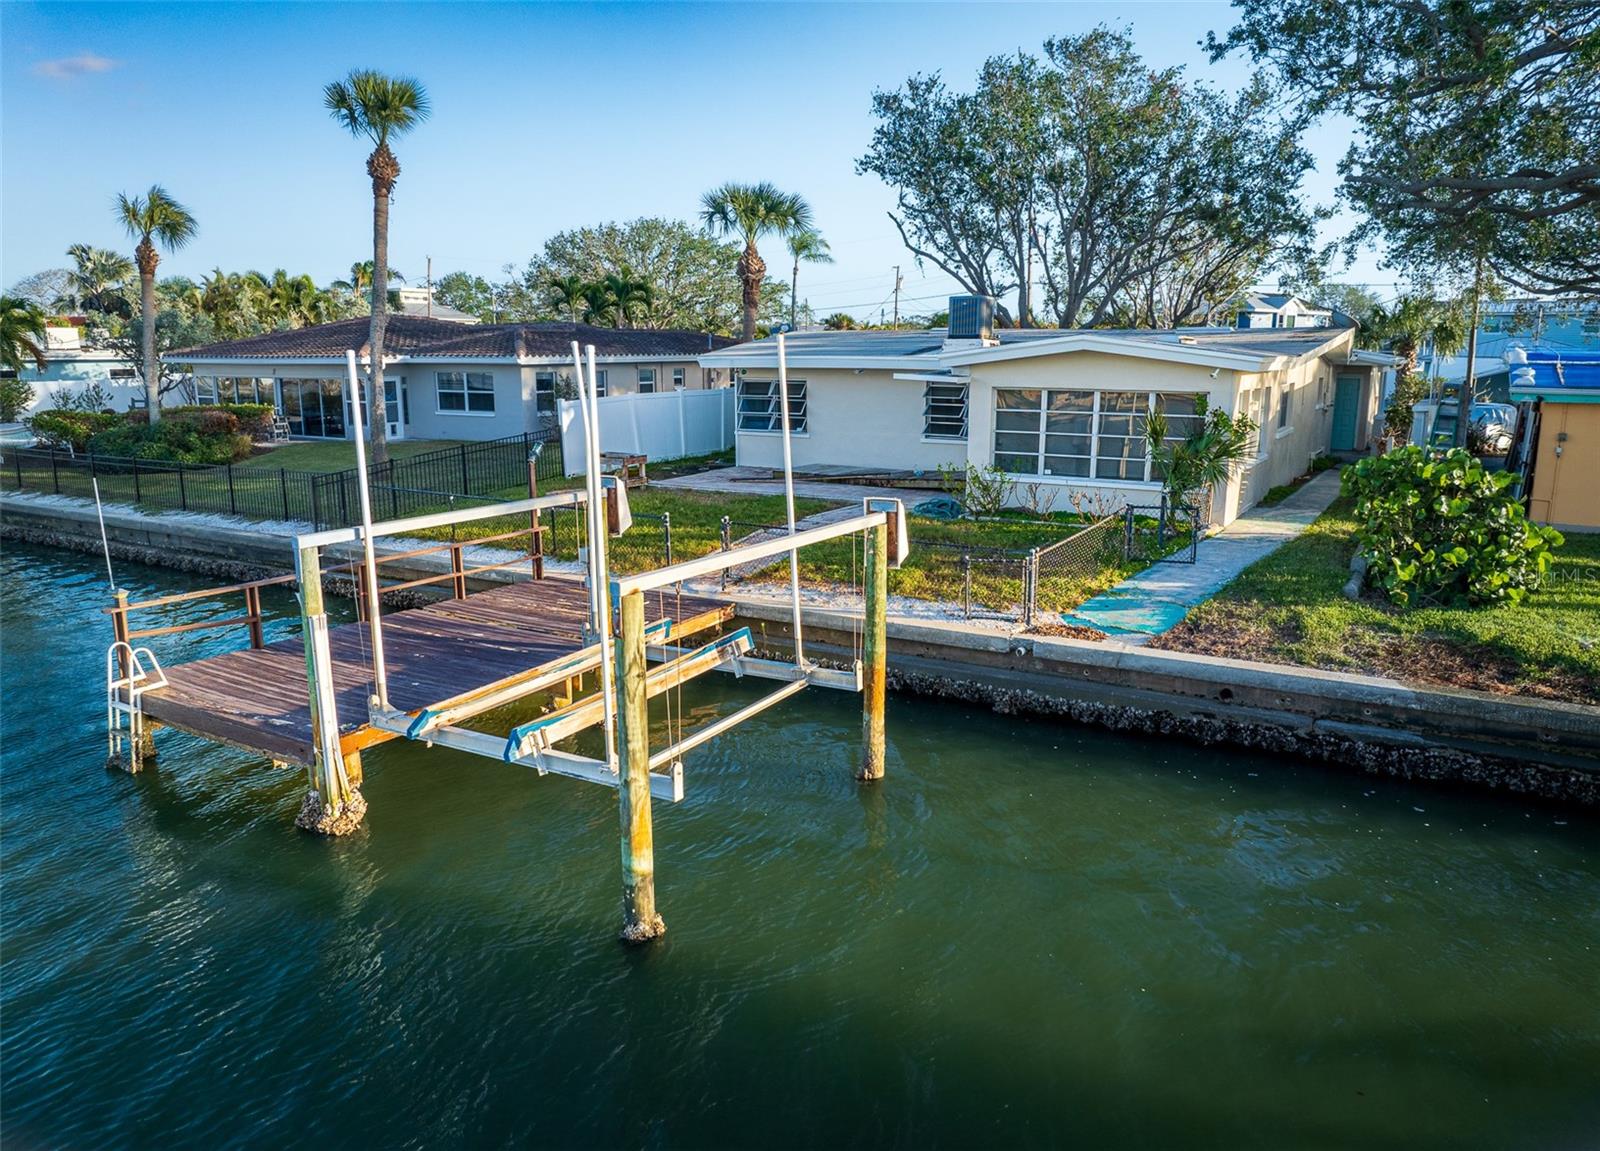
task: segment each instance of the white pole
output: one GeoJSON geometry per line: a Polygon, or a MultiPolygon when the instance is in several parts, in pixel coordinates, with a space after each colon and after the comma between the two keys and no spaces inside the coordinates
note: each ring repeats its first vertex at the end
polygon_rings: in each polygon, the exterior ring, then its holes
{"type": "MultiPolygon", "coordinates": [[[[782,444],[786,508],[789,535],[794,536],[797,530],[792,461],[789,397],[787,376],[785,335],[780,332],[777,336],[778,368],[782,430],[782,444]]],[[[796,666],[805,667],[802,636],[802,616],[798,569],[798,549],[789,551],[793,641],[796,666]]]]}
{"type": "Polygon", "coordinates": [[[584,513],[589,593],[589,625],[597,637],[601,630],[601,589],[596,570],[593,542],[595,531],[595,511],[598,506],[599,478],[589,461],[589,432],[593,419],[590,409],[588,390],[584,380],[584,368],[580,346],[576,340],[571,344],[578,395],[578,403],[583,426],[582,452],[586,495],[584,513]]]}
{"type": "MultiPolygon", "coordinates": [[[[594,519],[596,529],[591,545],[591,561],[598,577],[601,660],[601,679],[605,722],[604,726],[607,764],[614,771],[619,770],[616,742],[616,700],[615,696],[608,560],[608,538],[606,510],[597,500],[594,519]]],[[[586,423],[588,438],[588,473],[595,477],[595,490],[599,492],[600,446],[599,417],[595,347],[591,344],[586,347],[588,363],[588,387],[591,418],[586,423]]],[[[619,484],[625,482],[625,476],[618,479],[619,484]]]]}
{"type": "MultiPolygon", "coordinates": [[[[365,446],[364,398],[361,390],[355,350],[348,350],[347,355],[347,371],[352,400],[351,407],[354,427],[364,556],[363,578],[365,582],[371,637],[375,698],[378,708],[385,710],[389,709],[378,584],[376,570],[369,488],[369,477],[365,446]]],[[[377,369],[380,380],[376,387],[381,390],[381,366],[377,369]]]]}

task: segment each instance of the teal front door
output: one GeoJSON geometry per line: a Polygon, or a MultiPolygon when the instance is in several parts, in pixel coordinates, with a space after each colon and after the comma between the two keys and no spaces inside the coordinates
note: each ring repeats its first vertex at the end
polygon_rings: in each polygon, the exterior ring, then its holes
{"type": "Polygon", "coordinates": [[[1362,377],[1354,375],[1339,375],[1336,380],[1336,389],[1331,432],[1331,449],[1335,451],[1352,451],[1356,449],[1357,417],[1362,377]]]}

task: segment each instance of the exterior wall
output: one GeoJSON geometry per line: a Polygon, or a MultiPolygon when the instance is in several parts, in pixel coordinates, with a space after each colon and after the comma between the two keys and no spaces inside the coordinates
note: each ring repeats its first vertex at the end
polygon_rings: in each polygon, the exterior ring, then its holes
{"type": "MultiPolygon", "coordinates": [[[[1004,388],[1196,393],[1205,395],[1211,405],[1232,413],[1237,392],[1233,372],[1222,370],[1214,380],[1210,368],[1094,352],[1071,353],[975,365],[970,399],[969,460],[975,467],[989,466],[993,461],[995,389],[1004,388]]],[[[1113,512],[1128,504],[1153,505],[1160,502],[1162,485],[1159,481],[1104,480],[1087,477],[1018,476],[1019,483],[1057,489],[1056,510],[1070,510],[1075,497],[1091,511],[1113,512]]],[[[1224,523],[1237,514],[1236,484],[1219,494],[1212,512],[1213,522],[1224,523]]],[[[1015,495],[1012,502],[1024,502],[1015,495]]]]}
{"type": "Polygon", "coordinates": [[[1342,371],[1363,375],[1362,399],[1357,412],[1358,444],[1362,442],[1363,417],[1370,421],[1372,372],[1361,368],[1340,368],[1320,356],[1286,369],[1265,373],[1240,373],[1237,380],[1238,393],[1230,410],[1238,412],[1247,392],[1258,388],[1270,391],[1265,403],[1257,402],[1248,414],[1261,425],[1258,433],[1260,452],[1229,493],[1236,506],[1224,510],[1224,523],[1258,502],[1273,487],[1287,483],[1306,471],[1313,457],[1328,450],[1331,437],[1336,374],[1342,371]],[[1289,397],[1286,422],[1279,426],[1279,402],[1286,389],[1289,397]]]}
{"type": "MultiPolygon", "coordinates": [[[[885,370],[792,369],[790,379],[807,382],[807,431],[791,436],[794,463],[797,467],[831,465],[936,472],[941,464],[958,464],[967,457],[967,445],[960,440],[923,438],[923,383],[893,379],[893,373],[885,370]]],[[[782,444],[780,432],[736,432],[736,462],[742,466],[782,468],[782,444]]],[[[747,380],[774,379],[776,370],[747,369],[747,380]]]]}
{"type": "Polygon", "coordinates": [[[656,361],[633,361],[622,363],[597,360],[597,367],[607,373],[607,395],[634,394],[638,392],[640,369],[654,369],[656,373],[656,392],[663,392],[673,390],[673,370],[684,371],[684,387],[690,389],[697,389],[720,386],[726,383],[726,371],[718,372],[713,369],[702,369],[695,360],[668,360],[656,361]],[[721,382],[708,382],[709,376],[723,376],[721,382]]]}
{"type": "MultiPolygon", "coordinates": [[[[21,412],[23,416],[58,407],[74,398],[88,387],[97,384],[110,396],[109,407],[120,412],[144,400],[143,380],[129,364],[106,353],[92,352],[79,354],[47,352],[46,366],[42,371],[29,359],[25,358],[24,366],[16,375],[34,388],[33,401],[21,412]],[[112,371],[124,372],[134,370],[132,377],[112,378],[112,371]]],[[[163,406],[184,403],[182,395],[172,393],[163,398],[163,406]]]]}
{"type": "Polygon", "coordinates": [[[1545,401],[1540,404],[1540,430],[1529,501],[1529,517],[1539,522],[1558,526],[1600,529],[1600,403],[1557,403],[1545,401]]]}

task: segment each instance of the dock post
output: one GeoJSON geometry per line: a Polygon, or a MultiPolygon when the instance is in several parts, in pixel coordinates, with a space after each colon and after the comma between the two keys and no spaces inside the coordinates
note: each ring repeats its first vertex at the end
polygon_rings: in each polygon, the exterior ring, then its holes
{"type": "Polygon", "coordinates": [[[663,934],[666,926],[656,910],[654,879],[652,814],[649,772],[648,705],[646,686],[646,647],[644,631],[644,594],[636,591],[623,596],[620,605],[620,641],[617,647],[618,712],[620,755],[619,803],[623,884],[623,941],[631,944],[644,943],[663,934]]]}
{"type": "Polygon", "coordinates": [[[887,639],[886,630],[889,536],[887,523],[867,530],[865,576],[865,614],[863,650],[863,760],[858,779],[864,782],[878,781],[884,774],[885,744],[885,708],[887,639]]]}
{"type": "Polygon", "coordinates": [[[313,762],[309,771],[309,789],[296,820],[297,827],[327,835],[343,835],[355,830],[366,812],[366,802],[348,774],[341,750],[333,678],[333,667],[323,595],[319,554],[314,546],[298,551],[297,570],[313,743],[313,762]]]}

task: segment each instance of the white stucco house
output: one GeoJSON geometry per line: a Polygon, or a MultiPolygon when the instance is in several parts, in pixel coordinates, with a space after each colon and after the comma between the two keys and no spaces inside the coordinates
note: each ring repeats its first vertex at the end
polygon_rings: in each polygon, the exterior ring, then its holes
{"type": "MultiPolygon", "coordinates": [[[[1211,522],[1225,525],[1274,487],[1303,473],[1314,455],[1367,450],[1383,372],[1393,357],[1354,349],[1355,328],[1119,330],[992,329],[988,302],[959,296],[951,301],[952,327],[948,330],[804,332],[787,335],[793,455],[796,467],[934,473],[944,465],[994,466],[1020,482],[1060,488],[1057,506],[1066,510],[1073,492],[1105,510],[1159,502],[1162,484],[1153,472],[1144,437],[1144,419],[1152,409],[1165,412],[1170,434],[1181,437],[1194,423],[1197,396],[1229,413],[1247,413],[1258,424],[1254,457],[1215,498],[1211,522]]],[[[700,357],[702,368],[736,372],[736,452],[739,466],[782,466],[774,338],[712,351],[700,357]]]]}
{"type": "Polygon", "coordinates": [[[1337,319],[1333,310],[1310,302],[1296,295],[1264,293],[1250,293],[1239,303],[1236,326],[1240,329],[1325,327],[1336,326],[1337,319]]]}
{"type": "MultiPolygon", "coordinates": [[[[389,439],[493,439],[535,430],[554,421],[563,382],[572,376],[571,342],[595,346],[598,381],[604,395],[725,387],[731,376],[725,369],[702,368],[696,357],[731,344],[730,339],[694,331],[609,328],[567,323],[470,324],[401,314],[389,317],[385,345],[385,397],[389,439]]],[[[272,403],[287,420],[292,435],[313,438],[345,438],[353,433],[345,377],[346,352],[367,356],[369,320],[363,317],[171,352],[163,358],[190,371],[197,402],[272,403]]]]}
{"type": "Polygon", "coordinates": [[[76,326],[50,326],[45,329],[45,363],[42,368],[26,358],[21,370],[0,369],[0,377],[19,378],[33,386],[33,399],[22,414],[29,415],[37,411],[65,406],[74,401],[87,389],[98,386],[107,406],[119,411],[144,402],[143,382],[134,366],[116,352],[106,348],[88,346],[83,339],[83,329],[76,326]]]}

